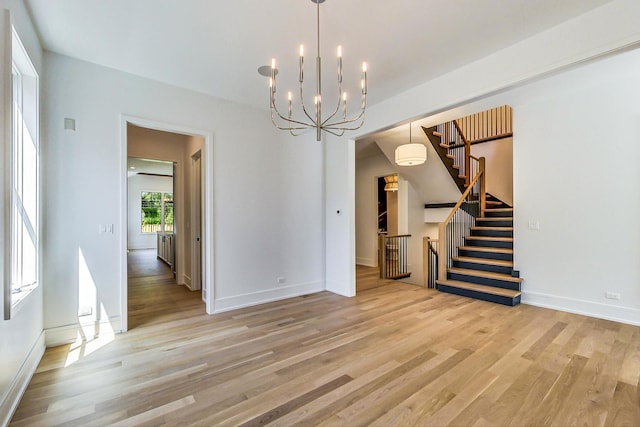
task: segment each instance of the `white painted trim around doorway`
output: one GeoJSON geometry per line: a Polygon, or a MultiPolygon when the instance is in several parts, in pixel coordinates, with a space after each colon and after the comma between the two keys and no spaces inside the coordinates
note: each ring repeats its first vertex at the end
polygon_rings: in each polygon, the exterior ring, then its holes
{"type": "Polygon", "coordinates": [[[205,141],[202,151],[202,163],[204,171],[202,191],[203,217],[203,249],[202,253],[203,261],[202,283],[206,293],[205,303],[207,313],[211,314],[215,312],[214,301],[215,288],[214,281],[214,238],[213,201],[214,197],[213,174],[213,135],[212,131],[121,114],[120,173],[120,222],[121,226],[119,231],[120,263],[120,288],[121,332],[126,332],[128,328],[127,283],[127,196],[128,192],[127,183],[127,159],[128,155],[127,134],[127,123],[142,127],[156,130],[203,137],[205,141]]]}

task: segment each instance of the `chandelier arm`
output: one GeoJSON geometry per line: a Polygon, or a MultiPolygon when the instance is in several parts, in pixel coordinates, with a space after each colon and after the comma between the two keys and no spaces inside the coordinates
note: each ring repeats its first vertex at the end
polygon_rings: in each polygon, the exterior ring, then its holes
{"type": "Polygon", "coordinates": [[[272,111],[271,115],[271,119],[273,124],[277,129],[282,130],[305,130],[311,128],[307,125],[303,123],[303,127],[291,127],[291,122],[286,119],[282,118],[282,116],[278,116],[290,125],[286,126],[283,126],[278,123],[272,111]]]}
{"type": "Polygon", "coordinates": [[[350,119],[335,122],[324,124],[323,123],[323,127],[334,128],[335,130],[336,126],[339,126],[344,124],[348,124],[356,122],[364,118],[365,114],[365,110],[361,110],[361,112],[357,116],[350,119]]]}
{"type": "Polygon", "coordinates": [[[333,129],[356,130],[360,128],[361,128],[364,123],[365,115],[363,112],[362,114],[360,114],[358,118],[349,121],[333,123],[323,127],[323,129],[333,129]],[[360,123],[352,127],[346,127],[343,125],[349,125],[347,124],[358,122],[356,121],[360,120],[360,123]]]}
{"type": "Polygon", "coordinates": [[[321,125],[323,125],[330,121],[338,112],[340,109],[341,104],[342,106],[342,85],[340,81],[339,80],[338,87],[338,101],[335,109],[332,114],[323,121],[322,121],[321,125]]]}
{"type": "MultiPolygon", "coordinates": [[[[297,124],[305,127],[302,128],[294,128],[297,129],[304,129],[312,127],[316,127],[315,123],[309,123],[303,122],[286,117],[281,114],[277,108],[275,100],[272,96],[271,102],[271,106],[272,116],[274,111],[278,117],[285,122],[297,124]]],[[[289,128],[285,128],[277,127],[285,130],[289,128]]]]}
{"type": "MultiPolygon", "coordinates": [[[[364,117],[366,109],[366,95],[363,95],[362,101],[361,108],[359,115],[350,119],[346,119],[346,117],[341,121],[334,122],[330,123],[327,123],[331,117],[323,122],[322,124],[323,128],[324,126],[335,129],[335,126],[352,123],[357,121],[364,117]]],[[[361,124],[358,128],[362,126],[361,124]]],[[[354,130],[353,128],[349,130],[354,130]]]]}
{"type": "Polygon", "coordinates": [[[308,112],[304,101],[303,90],[303,85],[301,81],[300,83],[300,100],[303,112],[307,117],[314,125],[314,127],[317,126],[317,125],[314,119],[308,112]]]}
{"type": "Polygon", "coordinates": [[[344,129],[341,129],[341,133],[335,132],[330,128],[328,128],[322,127],[321,129],[326,132],[338,137],[340,137],[344,135],[344,129]]]}

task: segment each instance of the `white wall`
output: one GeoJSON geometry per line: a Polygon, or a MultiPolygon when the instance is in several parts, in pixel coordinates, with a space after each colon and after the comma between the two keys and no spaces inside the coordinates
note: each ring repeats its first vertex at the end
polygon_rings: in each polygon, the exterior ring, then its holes
{"type": "MultiPolygon", "coordinates": [[[[5,320],[0,316],[0,391],[0,425],[7,423],[20,397],[39,361],[44,349],[42,308],[43,304],[42,290],[46,285],[46,280],[41,278],[39,287],[24,299],[13,312],[10,320],[5,320]]],[[[0,0],[0,11],[9,10],[12,22],[38,74],[42,77],[42,52],[38,39],[27,12],[22,2],[7,0],[0,0]]],[[[3,261],[5,258],[4,245],[0,245],[0,277],[5,277],[4,272],[5,266],[3,261]]],[[[9,212],[8,201],[4,196],[0,198],[0,212],[9,212]]],[[[4,221],[0,221],[0,239],[4,239],[8,234],[8,230],[4,230],[4,221]]],[[[7,150],[1,149],[0,154],[0,164],[5,165],[4,156],[7,150]]],[[[1,135],[5,135],[4,120],[0,120],[1,135]]],[[[0,88],[0,99],[7,99],[4,90],[0,88]]],[[[5,110],[3,105],[0,110],[2,115],[11,113],[5,110]]],[[[4,19],[0,25],[0,32],[4,29],[4,19]]],[[[2,62],[6,61],[3,56],[2,62]]]]}
{"type": "Polygon", "coordinates": [[[115,329],[119,330],[120,310],[121,250],[123,244],[118,237],[126,224],[120,223],[123,204],[121,165],[121,115],[141,117],[158,122],[213,131],[213,191],[207,196],[212,198],[215,230],[213,266],[215,286],[215,310],[222,310],[324,289],[322,159],[321,145],[311,142],[311,138],[293,138],[275,129],[265,111],[253,109],[95,65],[47,52],[45,59],[47,73],[45,84],[47,95],[43,107],[46,153],[49,167],[46,171],[45,260],[44,272],[48,285],[45,291],[45,327],[59,332],[59,340],[68,337],[77,322],[78,252],[82,251],[102,302],[115,329]],[[84,196],[89,192],[103,195],[103,208],[97,211],[87,204],[84,196]],[[69,132],[62,129],[63,117],[76,118],[77,132],[69,132]],[[115,224],[115,234],[97,235],[98,223],[115,224]],[[278,285],[276,277],[285,277],[286,283],[278,285]]]}
{"type": "Polygon", "coordinates": [[[324,143],[325,199],[325,273],[327,290],[345,296],[355,296],[355,250],[356,246],[355,237],[355,140],[343,139],[327,135],[324,143]]]}
{"type": "Polygon", "coordinates": [[[486,182],[487,192],[493,195],[509,205],[513,205],[513,138],[510,137],[471,145],[471,154],[478,158],[485,157],[486,161],[486,182]]]}
{"type": "Polygon", "coordinates": [[[136,174],[128,177],[128,245],[128,249],[155,249],[157,246],[157,233],[142,233],[141,228],[141,192],[154,192],[173,193],[173,179],[170,177],[152,176],[136,174]]]}
{"type": "Polygon", "coordinates": [[[634,50],[528,86],[504,95],[516,113],[514,124],[514,170],[515,248],[516,263],[525,278],[523,302],[581,312],[607,318],[640,324],[640,180],[640,50],[634,50]],[[605,291],[621,293],[621,301],[605,299],[605,291]],[[540,221],[540,231],[528,230],[529,220],[540,221]]]}
{"type": "Polygon", "coordinates": [[[356,262],[361,265],[372,266],[377,266],[377,248],[378,244],[377,237],[377,197],[377,178],[396,173],[395,169],[384,154],[379,154],[361,159],[356,162],[355,177],[355,202],[356,224],[356,262]]]}
{"type": "Polygon", "coordinates": [[[515,226],[515,267],[524,276],[523,302],[640,324],[640,266],[640,230],[637,220],[640,216],[640,169],[633,163],[640,158],[640,88],[640,52],[636,50],[581,65],[569,71],[559,72],[563,66],[578,63],[629,45],[640,46],[640,30],[635,22],[640,13],[640,3],[629,0],[617,0],[460,69],[371,107],[362,135],[417,117],[443,112],[433,122],[440,122],[504,104],[514,107],[514,132],[513,149],[515,226]],[[623,298],[619,301],[604,299],[605,291],[619,292],[623,298]],[[540,220],[541,231],[527,230],[528,220],[540,220]],[[616,22],[615,26],[602,27],[601,22],[616,22]],[[549,77],[551,71],[559,74],[549,77]]]}

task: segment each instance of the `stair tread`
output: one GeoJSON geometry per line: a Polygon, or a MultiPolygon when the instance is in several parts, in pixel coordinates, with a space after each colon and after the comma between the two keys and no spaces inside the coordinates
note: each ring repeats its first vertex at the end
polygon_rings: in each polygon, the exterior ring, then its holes
{"type": "Polygon", "coordinates": [[[513,221],[513,217],[485,217],[481,218],[476,219],[479,221],[513,221]]]}
{"type": "Polygon", "coordinates": [[[465,236],[464,238],[468,240],[485,241],[494,241],[509,242],[513,242],[513,238],[511,237],[502,237],[482,236],[465,236]]]}
{"type": "Polygon", "coordinates": [[[519,283],[523,281],[522,278],[514,277],[506,274],[490,272],[468,269],[458,268],[452,267],[447,270],[448,272],[453,273],[469,275],[491,279],[501,280],[510,282],[519,283]]]}
{"type": "Polygon", "coordinates": [[[513,231],[513,227],[495,227],[487,226],[489,227],[483,226],[474,226],[470,228],[473,230],[500,231],[513,231]]]}
{"type": "Polygon", "coordinates": [[[482,285],[475,284],[453,280],[437,280],[436,283],[448,286],[453,287],[481,292],[489,294],[503,296],[507,297],[514,298],[521,295],[521,291],[518,291],[482,285]]]}
{"type": "Polygon", "coordinates": [[[482,258],[470,257],[460,256],[456,256],[452,258],[455,261],[474,263],[491,265],[498,266],[509,267],[513,267],[513,261],[497,260],[482,258]]]}
{"type": "Polygon", "coordinates": [[[485,209],[485,211],[493,212],[513,212],[513,208],[489,208],[485,209]]]}
{"type": "Polygon", "coordinates": [[[503,248],[488,247],[478,246],[462,246],[458,248],[461,250],[475,251],[482,252],[490,252],[508,254],[513,254],[513,249],[503,248]]]}

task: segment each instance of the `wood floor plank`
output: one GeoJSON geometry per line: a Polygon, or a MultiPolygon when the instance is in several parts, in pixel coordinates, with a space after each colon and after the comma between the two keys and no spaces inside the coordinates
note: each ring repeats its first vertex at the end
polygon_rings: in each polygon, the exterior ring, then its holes
{"type": "Polygon", "coordinates": [[[640,425],[640,407],[637,393],[640,374],[640,327],[525,305],[507,307],[392,281],[380,281],[375,270],[358,265],[358,295],[352,299],[324,292],[207,316],[200,295],[176,284],[169,269],[152,254],[132,250],[129,259],[129,286],[130,332],[114,336],[103,335],[47,350],[11,421],[11,426],[96,426],[111,425],[148,426],[271,425],[275,426],[348,425],[450,425],[455,426],[640,425]]]}

